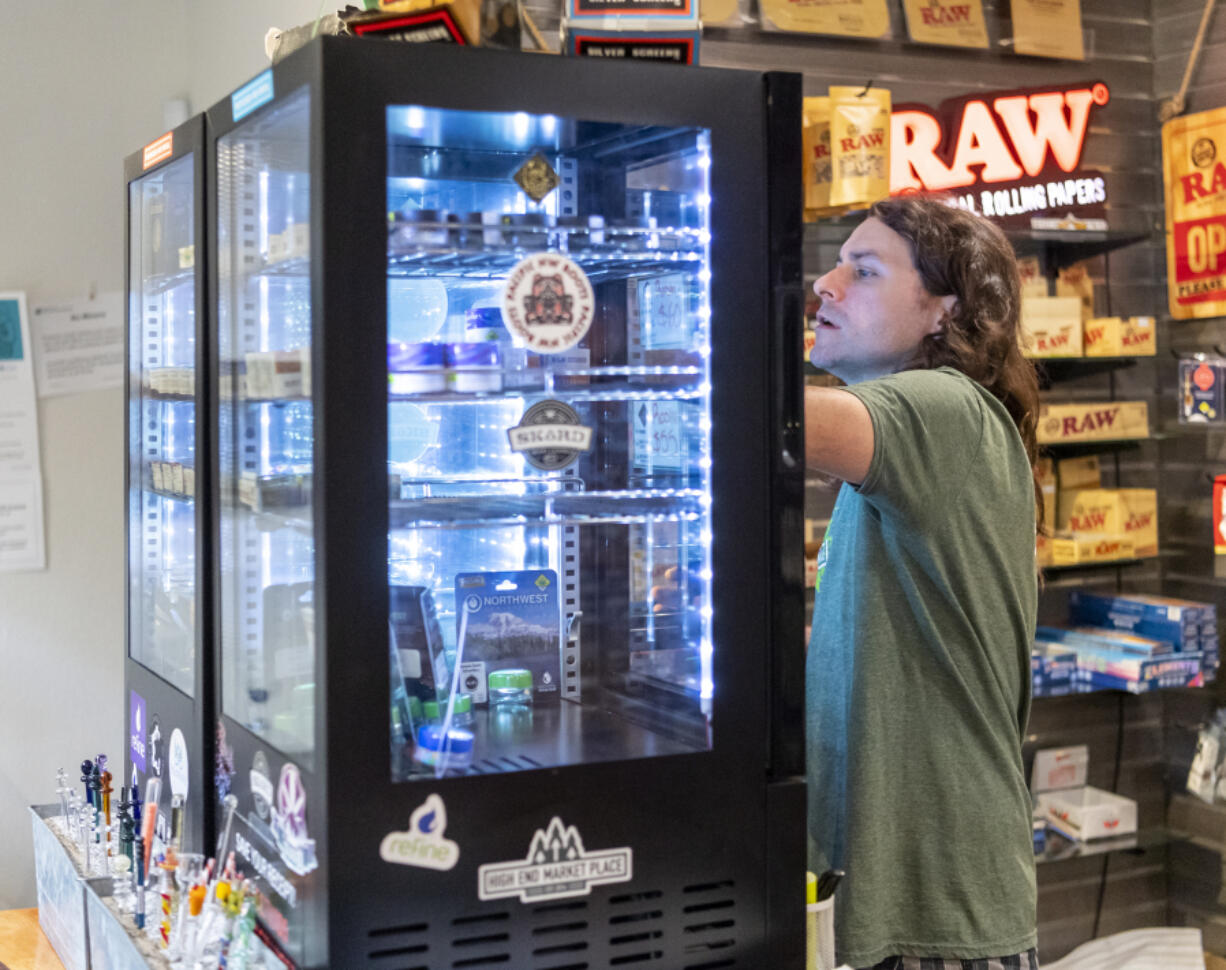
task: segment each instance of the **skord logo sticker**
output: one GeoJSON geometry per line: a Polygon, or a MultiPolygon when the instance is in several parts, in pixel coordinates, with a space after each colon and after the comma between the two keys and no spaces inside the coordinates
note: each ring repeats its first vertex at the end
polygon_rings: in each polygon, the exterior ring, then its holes
{"type": "Polygon", "coordinates": [[[502,314],[515,343],[539,354],[554,354],[562,352],[578,344],[590,329],[595,309],[594,293],[589,280],[578,264],[566,257],[555,253],[536,253],[522,260],[510,272],[502,297],[502,314]]]}
{"type": "Polygon", "coordinates": [[[593,430],[582,424],[576,411],[568,405],[557,400],[547,399],[530,406],[518,425],[507,430],[511,451],[524,454],[525,459],[536,468],[546,471],[558,471],[574,463],[582,453],[591,449],[593,430]]]}

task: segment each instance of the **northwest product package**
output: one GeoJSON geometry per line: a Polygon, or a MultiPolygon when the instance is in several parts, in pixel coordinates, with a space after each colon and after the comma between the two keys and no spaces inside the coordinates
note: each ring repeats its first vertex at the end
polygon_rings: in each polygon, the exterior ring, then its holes
{"type": "Polygon", "coordinates": [[[531,675],[531,696],[537,701],[559,699],[561,678],[561,603],[557,574],[551,569],[457,574],[456,578],[457,628],[461,689],[471,694],[475,704],[487,703],[490,697],[490,677],[500,671],[515,671],[519,677],[525,671],[531,675]]]}

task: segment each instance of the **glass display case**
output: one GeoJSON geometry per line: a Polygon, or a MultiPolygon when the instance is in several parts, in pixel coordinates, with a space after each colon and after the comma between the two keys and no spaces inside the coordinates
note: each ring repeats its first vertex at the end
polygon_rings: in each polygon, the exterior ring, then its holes
{"type": "Polygon", "coordinates": [[[389,539],[388,562],[393,779],[410,780],[709,750],[713,685],[711,515],[709,129],[586,122],[582,118],[390,105],[387,109],[387,274],[389,539]],[[525,166],[535,166],[548,192],[538,202],[523,187],[525,166]]]}
{"type": "Polygon", "coordinates": [[[202,115],[154,141],[126,160],[127,262],[127,631],[126,642],[125,755],[111,760],[116,787],[151,775],[163,778],[162,835],[180,838],[182,845],[201,845],[211,816],[205,773],[211,766],[211,609],[207,503],[209,456],[207,429],[207,378],[201,365],[207,356],[203,235],[204,129],[202,115]],[[171,803],[176,797],[184,802],[184,832],[171,832],[171,803]]]}
{"type": "Polygon", "coordinates": [[[701,954],[735,955],[742,965],[800,966],[803,858],[800,403],[799,155],[799,80],[790,76],[611,64],[322,38],[209,110],[216,314],[218,699],[233,757],[238,863],[256,872],[266,935],[298,966],[556,966],[565,952],[585,968],[646,961],[662,968],[702,965],[701,954]],[[653,920],[648,935],[618,932],[623,920],[653,920]],[[773,912],[769,901],[792,897],[796,911],[773,912]]]}

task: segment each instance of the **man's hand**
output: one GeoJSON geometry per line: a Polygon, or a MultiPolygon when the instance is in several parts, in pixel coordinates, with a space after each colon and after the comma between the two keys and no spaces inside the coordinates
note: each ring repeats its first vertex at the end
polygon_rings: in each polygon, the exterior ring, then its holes
{"type": "Polygon", "coordinates": [[[805,456],[807,469],[831,475],[854,485],[860,484],[868,474],[874,451],[874,432],[868,410],[860,400],[852,394],[839,388],[807,386],[805,390],[805,456]]]}

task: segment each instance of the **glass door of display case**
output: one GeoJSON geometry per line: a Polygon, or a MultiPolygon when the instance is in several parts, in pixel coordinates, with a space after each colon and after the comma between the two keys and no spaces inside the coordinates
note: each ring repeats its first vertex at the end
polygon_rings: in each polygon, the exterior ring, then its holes
{"type": "Polygon", "coordinates": [[[183,820],[181,831],[161,830],[184,845],[200,845],[212,813],[202,780],[212,749],[211,711],[210,584],[207,556],[209,453],[207,427],[206,329],[203,230],[203,117],[199,117],[162,136],[126,160],[127,190],[127,599],[125,753],[109,760],[115,787],[155,775],[164,779],[160,811],[183,820]],[[177,799],[184,812],[169,811],[177,799]]]}
{"type": "Polygon", "coordinates": [[[271,110],[244,121],[217,141],[218,193],[218,430],[219,468],[221,711],[309,770],[314,756],[314,554],[312,506],[313,418],[311,394],[311,333],[309,124],[310,94],[305,88],[271,110]]]}
{"type": "Polygon", "coordinates": [[[597,123],[552,115],[438,110],[413,104],[387,107],[387,295],[389,528],[388,565],[392,776],[396,780],[514,771],[709,750],[713,685],[711,510],[709,131],[699,128],[597,123]]]}
{"type": "Polygon", "coordinates": [[[187,154],[130,186],[131,288],[129,294],[132,329],[130,399],[137,419],[129,426],[130,497],[137,510],[132,518],[144,528],[129,533],[132,560],[130,656],[191,697],[195,684],[198,599],[196,545],[196,275],[194,269],[195,158],[187,154]]]}

